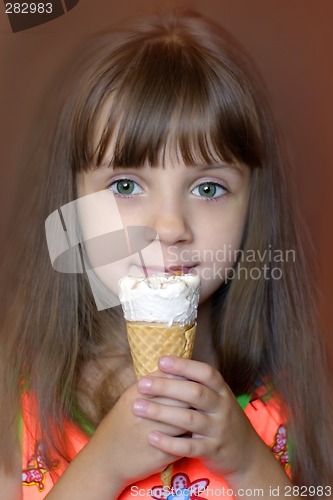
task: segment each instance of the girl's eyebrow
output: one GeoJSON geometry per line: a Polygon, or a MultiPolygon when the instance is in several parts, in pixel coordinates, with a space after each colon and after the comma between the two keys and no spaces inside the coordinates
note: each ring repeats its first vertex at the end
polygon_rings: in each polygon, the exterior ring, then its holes
{"type": "MultiPolygon", "coordinates": [[[[227,169],[233,169],[241,171],[244,169],[244,165],[237,164],[233,163],[226,163],[198,164],[196,163],[192,165],[188,165],[188,166],[202,169],[202,170],[226,168],[227,169]]],[[[100,165],[101,167],[108,168],[116,170],[114,169],[130,168],[130,166],[114,165],[113,165],[109,163],[105,163],[100,165]]],[[[135,168],[144,168],[148,165],[139,165],[132,167],[135,168]]]]}
{"type": "MultiPolygon", "coordinates": [[[[198,164],[190,165],[188,166],[193,167],[202,171],[211,170],[216,170],[229,171],[238,175],[244,176],[246,165],[234,163],[224,163],[220,163],[204,164],[198,164]]],[[[115,171],[124,169],[129,169],[132,167],[123,167],[119,165],[113,165],[109,163],[104,163],[106,164],[101,164],[101,167],[105,168],[109,171],[115,171]]],[[[141,165],[133,168],[137,169],[142,169],[146,167],[146,165],[141,165]]]]}

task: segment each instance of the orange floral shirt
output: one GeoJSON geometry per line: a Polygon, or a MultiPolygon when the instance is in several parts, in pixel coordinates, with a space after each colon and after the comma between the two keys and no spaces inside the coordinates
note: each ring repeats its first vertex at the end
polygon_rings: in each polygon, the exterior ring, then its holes
{"type": "MultiPolygon", "coordinates": [[[[201,461],[197,459],[183,458],[174,463],[172,480],[170,487],[163,487],[159,473],[127,487],[117,499],[122,500],[129,500],[135,498],[146,500],[156,499],[177,500],[198,500],[225,496],[232,498],[245,495],[245,492],[233,492],[222,478],[215,475],[208,470],[201,461]]],[[[25,393],[22,402],[21,438],[22,442],[22,478],[23,500],[42,500],[52,488],[54,484],[64,471],[67,464],[59,458],[55,458],[51,466],[47,466],[43,457],[43,449],[42,444],[32,430],[36,428],[37,418],[36,406],[33,398],[25,393]]],[[[277,398],[273,397],[265,398],[256,393],[256,398],[240,397],[239,402],[257,433],[268,446],[290,476],[290,467],[288,461],[287,434],[287,428],[285,420],[279,409],[277,398]]],[[[73,457],[77,454],[87,442],[89,438],[77,423],[65,422],[65,431],[70,441],[73,457]]],[[[95,478],[91,477],[92,483],[95,478]]]]}

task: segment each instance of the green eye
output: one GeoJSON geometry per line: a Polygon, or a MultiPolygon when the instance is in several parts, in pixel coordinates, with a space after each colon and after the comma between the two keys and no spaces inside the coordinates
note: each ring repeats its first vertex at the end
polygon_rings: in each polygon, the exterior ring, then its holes
{"type": "Polygon", "coordinates": [[[116,182],[116,187],[119,194],[126,194],[124,195],[132,194],[134,190],[134,182],[129,180],[121,180],[116,182]]]}
{"type": "Polygon", "coordinates": [[[225,194],[227,191],[224,187],[214,182],[206,182],[199,184],[197,187],[192,190],[192,194],[196,196],[204,198],[211,199],[217,198],[225,194]]]}
{"type": "Polygon", "coordinates": [[[113,191],[114,193],[119,195],[122,196],[129,196],[139,194],[142,192],[142,188],[134,181],[130,179],[120,179],[115,181],[110,185],[109,189],[113,191]]]}

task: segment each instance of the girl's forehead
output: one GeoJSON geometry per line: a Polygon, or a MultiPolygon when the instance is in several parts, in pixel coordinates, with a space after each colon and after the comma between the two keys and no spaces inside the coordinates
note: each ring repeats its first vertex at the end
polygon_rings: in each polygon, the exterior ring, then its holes
{"type": "Polygon", "coordinates": [[[191,160],[185,159],[175,137],[169,136],[165,143],[161,145],[155,156],[155,161],[151,162],[148,157],[144,157],[137,161],[129,164],[123,164],[115,162],[115,149],[117,141],[117,135],[113,133],[107,146],[101,162],[95,164],[96,169],[100,166],[117,170],[117,169],[126,167],[133,168],[144,168],[148,167],[159,168],[178,167],[176,166],[197,167],[211,166],[211,167],[227,165],[232,162],[226,162],[224,158],[211,148],[210,153],[210,158],[204,157],[199,149],[189,142],[188,147],[191,156],[191,160]]]}
{"type": "MultiPolygon", "coordinates": [[[[234,163],[243,164],[236,158],[225,157],[214,144],[208,130],[203,138],[198,137],[201,132],[196,129],[195,124],[187,124],[186,134],[179,134],[181,127],[175,118],[171,120],[166,134],[158,144],[154,144],[154,135],[143,147],[139,143],[137,149],[142,149],[135,160],[128,163],[117,162],[120,148],[124,146],[127,126],[122,121],[121,113],[111,128],[109,122],[111,101],[102,108],[96,123],[93,135],[94,167],[104,166],[115,167],[163,167],[175,165],[188,166],[218,165],[234,163]],[[154,148],[154,161],[151,161],[150,152],[154,148]]],[[[147,136],[151,135],[151,127],[149,126],[147,136]]],[[[132,116],[133,122],[137,121],[137,116],[132,116]]],[[[140,124],[144,135],[145,135],[144,127],[140,124]]],[[[131,121],[131,115],[126,119],[131,121]]]]}
{"type": "Polygon", "coordinates": [[[132,38],[118,46],[114,40],[106,41],[102,54],[89,67],[78,94],[74,97],[73,131],[70,135],[72,148],[73,170],[77,171],[93,163],[100,165],[108,159],[111,164],[125,166],[155,165],[164,164],[166,156],[172,156],[188,165],[200,162],[206,163],[224,160],[228,163],[235,161],[255,166],[261,162],[264,146],[256,97],[247,84],[248,80],[229,54],[223,52],[219,43],[215,46],[207,45],[196,32],[181,25],[176,29],[173,21],[165,32],[165,27],[139,34],[140,44],[132,38]],[[177,37],[160,36],[164,33],[177,33],[177,37]]]}
{"type": "Polygon", "coordinates": [[[251,114],[246,111],[247,106],[243,103],[238,102],[239,110],[235,112],[228,96],[216,96],[217,89],[210,89],[206,94],[202,91],[199,97],[190,86],[188,94],[184,91],[176,98],[173,91],[170,101],[163,92],[154,88],[143,93],[138,91],[135,81],[122,88],[116,87],[94,104],[93,113],[89,112],[89,106],[80,114],[84,125],[76,128],[78,139],[75,147],[79,158],[83,150],[86,159],[85,166],[93,163],[97,166],[108,162],[112,165],[119,165],[123,166],[162,165],[169,159],[189,165],[194,165],[198,163],[237,162],[255,166],[260,163],[262,152],[262,140],[260,128],[251,114]]]}

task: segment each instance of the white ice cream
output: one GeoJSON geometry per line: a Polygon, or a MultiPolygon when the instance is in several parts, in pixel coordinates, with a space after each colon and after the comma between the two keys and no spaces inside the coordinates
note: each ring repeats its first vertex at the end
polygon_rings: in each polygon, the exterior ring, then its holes
{"type": "Polygon", "coordinates": [[[162,323],[167,324],[171,326],[174,322],[183,325],[193,324],[196,320],[200,288],[200,280],[198,276],[188,274],[184,275],[170,275],[166,274],[147,277],[139,277],[125,276],[119,282],[119,297],[124,313],[125,319],[129,321],[138,321],[162,323]]]}

